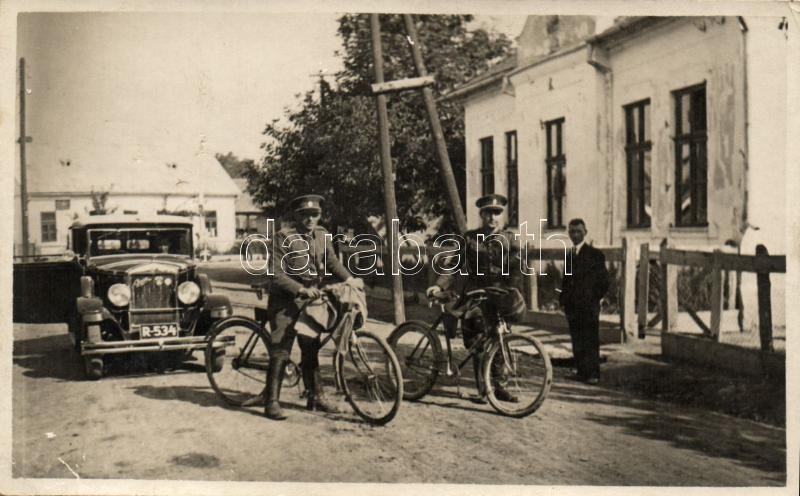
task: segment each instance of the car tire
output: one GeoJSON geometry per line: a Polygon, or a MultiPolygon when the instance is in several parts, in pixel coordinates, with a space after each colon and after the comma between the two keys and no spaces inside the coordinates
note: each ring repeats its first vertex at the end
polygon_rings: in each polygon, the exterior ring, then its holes
{"type": "Polygon", "coordinates": [[[100,380],[103,376],[104,360],[100,357],[85,357],[84,360],[85,375],[87,379],[92,380],[100,380]]]}

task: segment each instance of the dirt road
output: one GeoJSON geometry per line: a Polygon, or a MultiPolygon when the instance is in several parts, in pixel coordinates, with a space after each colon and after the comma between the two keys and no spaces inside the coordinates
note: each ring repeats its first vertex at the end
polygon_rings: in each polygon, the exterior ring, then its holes
{"type": "MultiPolygon", "coordinates": [[[[600,386],[589,386],[565,381],[559,368],[552,392],[540,411],[522,421],[495,415],[489,407],[454,398],[452,385],[437,388],[419,403],[404,403],[397,418],[385,428],[365,426],[355,415],[326,415],[304,411],[296,389],[284,392],[290,418],[283,422],[266,421],[258,409],[231,409],[223,407],[209,387],[200,359],[181,370],[164,374],[148,372],[144,365],[116,372],[99,382],[83,381],[63,326],[16,325],[14,329],[13,410],[13,476],[22,477],[170,479],[290,481],[423,482],[571,485],[785,485],[785,430],[733,417],[637,398],[600,386]]],[[[373,323],[385,333],[389,326],[373,323]]]]}

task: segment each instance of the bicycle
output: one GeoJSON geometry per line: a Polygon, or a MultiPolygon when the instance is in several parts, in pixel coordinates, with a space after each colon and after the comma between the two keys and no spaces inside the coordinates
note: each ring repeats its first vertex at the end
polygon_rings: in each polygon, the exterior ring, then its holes
{"type": "MultiPolygon", "coordinates": [[[[333,367],[337,386],[345,395],[348,402],[357,414],[367,422],[376,425],[385,425],[397,415],[403,395],[403,383],[400,364],[393,351],[383,338],[364,328],[360,312],[351,308],[344,308],[333,295],[342,283],[322,287],[321,299],[332,308],[336,316],[321,343],[321,348],[329,342],[334,342],[333,367]]],[[[264,312],[256,310],[261,322],[242,316],[233,316],[219,322],[210,330],[206,351],[206,372],[213,390],[226,404],[237,407],[250,403],[263,392],[269,363],[269,326],[264,312]]],[[[286,365],[283,386],[293,387],[299,383],[300,369],[291,359],[286,365]]],[[[262,300],[264,285],[253,285],[258,299],[262,300]]],[[[301,310],[314,300],[309,299],[304,302],[301,310]]]]}
{"type": "MultiPolygon", "coordinates": [[[[467,356],[455,368],[450,334],[445,331],[446,356],[442,349],[438,329],[447,315],[460,319],[467,312],[477,307],[484,313],[494,307],[483,303],[489,299],[489,294],[503,295],[503,288],[487,288],[468,292],[458,298],[449,310],[445,307],[443,298],[437,299],[442,311],[432,325],[419,321],[408,321],[395,328],[387,340],[400,361],[404,380],[404,399],[412,401],[420,399],[431,391],[440,373],[460,378],[462,368],[476,355],[480,357],[482,379],[486,396],[492,407],[501,414],[513,417],[524,417],[536,411],[544,401],[552,385],[552,367],[549,356],[541,342],[534,337],[512,332],[500,314],[495,315],[497,324],[479,335],[467,351],[467,356]],[[517,402],[500,400],[496,396],[496,383],[502,380],[504,388],[516,396],[517,402]],[[493,377],[493,370],[501,372],[508,377],[493,377]]],[[[458,385],[458,397],[463,397],[458,385]]]]}

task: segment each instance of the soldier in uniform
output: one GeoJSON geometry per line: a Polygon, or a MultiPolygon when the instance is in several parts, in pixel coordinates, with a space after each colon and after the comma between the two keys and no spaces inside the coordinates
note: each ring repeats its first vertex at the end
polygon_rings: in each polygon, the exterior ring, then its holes
{"type": "MultiPolygon", "coordinates": [[[[514,234],[506,228],[503,217],[507,200],[503,195],[491,194],[478,199],[475,205],[479,208],[482,224],[480,228],[466,232],[466,252],[462,259],[462,268],[468,273],[463,289],[464,293],[477,289],[497,287],[507,290],[508,294],[495,299],[490,297],[490,304],[501,311],[507,320],[513,320],[524,312],[524,301],[518,289],[521,283],[521,272],[519,268],[519,247],[514,234]]],[[[464,315],[462,319],[462,332],[465,347],[470,348],[477,337],[488,326],[496,325],[496,322],[484,322],[484,317],[492,318],[496,312],[491,311],[487,312],[476,311],[464,315]]],[[[515,402],[517,398],[505,389],[499,361],[493,373],[497,398],[503,401],[515,402]]],[[[428,298],[454,286],[456,275],[440,275],[434,285],[427,289],[428,298]]],[[[480,358],[476,354],[473,358],[473,367],[479,394],[477,401],[483,402],[485,394],[480,374],[480,358]]]]}
{"type": "Polygon", "coordinates": [[[301,366],[303,382],[308,393],[307,409],[335,413],[339,411],[325,396],[320,378],[318,355],[320,344],[319,336],[298,335],[295,325],[304,302],[321,296],[320,287],[327,272],[343,281],[354,280],[358,285],[363,284],[360,279],[355,279],[338,259],[326,237],[328,231],[318,224],[322,212],[320,204],[324,198],[318,195],[303,195],[291,201],[290,206],[295,212],[295,227],[278,230],[273,241],[273,249],[270,261],[273,265],[273,277],[267,311],[271,327],[270,365],[267,374],[265,417],[281,421],[286,418],[281,409],[279,399],[283,372],[296,335],[301,352],[301,366]]]}

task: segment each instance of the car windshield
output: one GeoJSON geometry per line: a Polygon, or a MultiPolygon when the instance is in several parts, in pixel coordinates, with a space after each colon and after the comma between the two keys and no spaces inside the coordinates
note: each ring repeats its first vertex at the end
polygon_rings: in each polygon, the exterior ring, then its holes
{"type": "Polygon", "coordinates": [[[154,228],[108,228],[90,229],[88,234],[89,238],[89,256],[113,255],[118,254],[166,254],[191,255],[191,232],[189,228],[172,227],[168,228],[154,228]]]}

